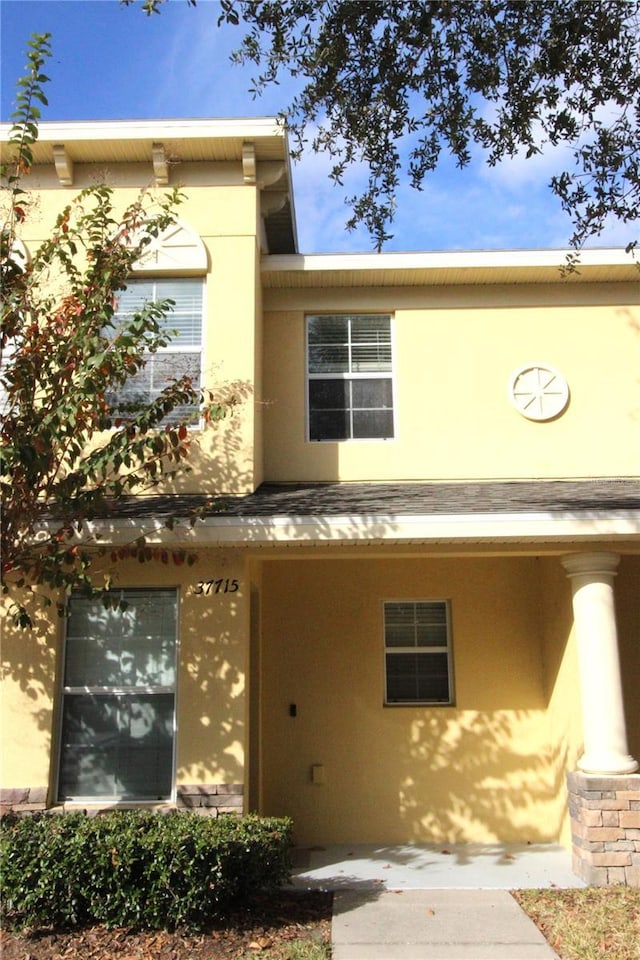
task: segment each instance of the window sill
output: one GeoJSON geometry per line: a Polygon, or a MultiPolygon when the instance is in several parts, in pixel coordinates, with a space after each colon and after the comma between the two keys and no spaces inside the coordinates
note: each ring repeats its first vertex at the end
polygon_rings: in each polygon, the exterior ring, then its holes
{"type": "Polygon", "coordinates": [[[394,442],[398,439],[395,437],[388,438],[363,438],[323,439],[315,439],[307,438],[305,442],[309,444],[336,444],[353,443],[357,444],[368,443],[383,443],[385,444],[394,442]]]}
{"type": "Polygon", "coordinates": [[[455,708],[456,706],[455,702],[451,701],[444,702],[440,701],[392,701],[383,703],[383,708],[404,708],[408,707],[419,708],[430,708],[455,708]]]}

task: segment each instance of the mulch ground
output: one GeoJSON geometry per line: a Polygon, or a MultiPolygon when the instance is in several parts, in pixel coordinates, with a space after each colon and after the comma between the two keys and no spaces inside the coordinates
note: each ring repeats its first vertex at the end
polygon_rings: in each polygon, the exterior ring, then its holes
{"type": "Polygon", "coordinates": [[[18,936],[4,931],[0,933],[0,957],[4,960],[233,960],[285,947],[288,941],[309,939],[330,943],[331,909],[331,894],[315,891],[303,892],[282,892],[254,902],[251,907],[233,914],[225,921],[200,934],[188,935],[178,932],[142,931],[96,926],[73,932],[34,931],[18,936]]]}

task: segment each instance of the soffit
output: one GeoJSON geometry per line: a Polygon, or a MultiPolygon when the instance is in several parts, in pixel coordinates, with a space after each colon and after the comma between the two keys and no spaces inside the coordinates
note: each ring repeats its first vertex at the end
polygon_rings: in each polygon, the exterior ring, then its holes
{"type": "MultiPolygon", "coordinates": [[[[147,164],[151,170],[145,180],[151,179],[151,171],[155,170],[154,147],[160,144],[162,164],[213,163],[243,163],[244,149],[248,146],[252,155],[257,185],[264,192],[286,193],[284,206],[263,218],[268,251],[279,254],[290,254],[297,249],[295,214],[292,195],[287,135],[285,126],[275,118],[233,119],[143,121],[85,121],[40,123],[38,141],[30,147],[35,167],[57,164],[53,148],[62,149],[64,171],[61,183],[72,185],[74,164],[110,165],[123,164],[147,164]],[[269,165],[280,167],[285,174],[281,179],[273,179],[269,165]]],[[[8,155],[7,142],[10,135],[11,124],[0,125],[0,144],[3,160],[8,155]]]]}
{"type": "MultiPolygon", "coordinates": [[[[75,163],[124,163],[151,162],[152,144],[162,142],[169,158],[187,162],[217,161],[222,162],[242,161],[242,144],[248,141],[254,142],[257,161],[284,160],[288,158],[286,131],[274,118],[250,120],[158,121],[44,122],[40,124],[38,141],[31,147],[34,164],[54,163],[53,148],[55,144],[63,144],[75,163]]],[[[0,141],[6,144],[11,126],[7,124],[0,127],[0,141]]]]}
{"type": "Polygon", "coordinates": [[[568,250],[509,251],[463,251],[424,253],[264,256],[262,263],[263,287],[273,289],[407,287],[495,284],[640,282],[640,270],[637,263],[621,249],[583,250],[577,271],[564,274],[568,250]]]}

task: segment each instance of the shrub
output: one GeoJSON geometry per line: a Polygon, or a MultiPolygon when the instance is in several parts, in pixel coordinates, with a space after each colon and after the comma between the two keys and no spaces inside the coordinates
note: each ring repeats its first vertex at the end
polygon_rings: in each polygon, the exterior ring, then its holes
{"type": "Polygon", "coordinates": [[[115,811],[91,818],[82,813],[3,818],[0,830],[0,915],[11,928],[51,926],[62,930],[94,921],[112,926],[199,930],[251,895],[289,880],[290,820],[252,816],[209,818],[186,812],[164,814],[135,811],[115,811]]]}

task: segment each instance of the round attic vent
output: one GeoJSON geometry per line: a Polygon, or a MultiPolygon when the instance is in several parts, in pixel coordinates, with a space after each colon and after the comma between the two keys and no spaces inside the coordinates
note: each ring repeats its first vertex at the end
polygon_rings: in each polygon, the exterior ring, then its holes
{"type": "Polygon", "coordinates": [[[517,369],[512,376],[509,383],[509,397],[512,404],[522,416],[535,421],[549,421],[563,412],[569,402],[569,387],[563,375],[549,365],[541,363],[529,363],[517,369]]]}

